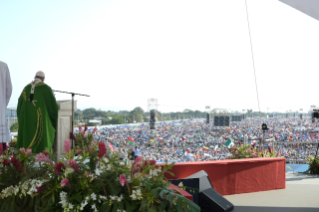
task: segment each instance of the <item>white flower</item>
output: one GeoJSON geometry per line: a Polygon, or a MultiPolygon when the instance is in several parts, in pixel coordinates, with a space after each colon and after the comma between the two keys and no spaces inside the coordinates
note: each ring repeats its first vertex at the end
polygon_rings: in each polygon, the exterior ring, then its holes
{"type": "Polygon", "coordinates": [[[120,166],[124,166],[126,164],[124,162],[120,162],[120,166]]]}
{"type": "Polygon", "coordinates": [[[184,187],[183,182],[180,182],[178,185],[178,187],[183,187],[183,185],[184,187]]]}
{"type": "Polygon", "coordinates": [[[96,194],[92,193],[91,196],[92,200],[96,200],[96,194]]]}
{"type": "Polygon", "coordinates": [[[64,175],[67,176],[69,174],[73,173],[75,170],[73,168],[67,167],[65,170],[65,171],[64,175]]]}
{"type": "Polygon", "coordinates": [[[96,168],[95,173],[96,175],[100,176],[100,175],[103,171],[100,169],[96,168]]]}
{"type": "Polygon", "coordinates": [[[73,209],[73,206],[70,202],[68,206],[69,209],[73,209]]]}
{"type": "Polygon", "coordinates": [[[109,196],[111,199],[112,200],[116,200],[116,196],[112,197],[114,196],[109,195],[109,196]]]}
{"type": "Polygon", "coordinates": [[[138,199],[137,198],[135,194],[132,194],[130,197],[134,200],[138,199]]]}
{"type": "Polygon", "coordinates": [[[99,195],[99,198],[102,199],[107,200],[107,197],[102,195],[99,195]]]}
{"type": "Polygon", "coordinates": [[[110,161],[106,158],[105,158],[102,160],[106,163],[108,163],[110,161]]]}

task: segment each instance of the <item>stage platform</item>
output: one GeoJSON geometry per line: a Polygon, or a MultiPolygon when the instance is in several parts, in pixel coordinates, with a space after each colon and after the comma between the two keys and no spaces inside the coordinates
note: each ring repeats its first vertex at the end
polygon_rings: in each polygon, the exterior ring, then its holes
{"type": "MultiPolygon", "coordinates": [[[[279,189],[284,189],[286,186],[286,162],[285,158],[251,158],[249,159],[240,159],[216,161],[192,162],[176,163],[172,169],[167,171],[174,173],[174,177],[168,174],[164,175],[169,179],[182,179],[204,169],[208,175],[215,190],[222,195],[238,194],[279,189]]],[[[161,167],[161,164],[157,165],[161,167]]]]}
{"type": "Polygon", "coordinates": [[[318,212],[319,210],[318,191],[319,193],[319,175],[312,175],[300,173],[296,173],[286,172],[286,189],[283,189],[267,191],[249,193],[229,195],[223,196],[232,203],[235,207],[234,212],[252,212],[256,211],[261,212],[265,212],[269,211],[274,212],[318,212]]]}

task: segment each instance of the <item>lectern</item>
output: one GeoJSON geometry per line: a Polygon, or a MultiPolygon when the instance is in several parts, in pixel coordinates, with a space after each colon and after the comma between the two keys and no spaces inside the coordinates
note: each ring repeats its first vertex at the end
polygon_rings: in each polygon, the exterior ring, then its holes
{"type": "MultiPolygon", "coordinates": [[[[63,158],[65,153],[64,148],[64,141],[71,135],[68,133],[72,132],[72,101],[70,100],[60,100],[62,101],[57,101],[58,106],[59,105],[57,130],[56,133],[53,150],[57,153],[57,159],[63,158]]],[[[75,99],[74,104],[74,109],[73,113],[77,108],[77,102],[75,99]]]]}

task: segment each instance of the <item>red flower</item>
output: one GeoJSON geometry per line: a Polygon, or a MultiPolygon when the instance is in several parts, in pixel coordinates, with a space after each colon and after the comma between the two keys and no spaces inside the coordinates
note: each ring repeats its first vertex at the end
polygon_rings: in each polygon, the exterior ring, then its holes
{"type": "Polygon", "coordinates": [[[280,154],[280,151],[277,152],[277,158],[280,154]]]}
{"type": "Polygon", "coordinates": [[[268,148],[268,150],[271,154],[271,149],[269,145],[268,148]]]}
{"type": "Polygon", "coordinates": [[[87,128],[87,123],[85,123],[85,126],[84,133],[87,131],[88,127],[87,128]]]}
{"type": "Polygon", "coordinates": [[[4,159],[3,164],[3,166],[7,166],[5,165],[9,164],[10,161],[6,159],[4,159]]]}
{"type": "Polygon", "coordinates": [[[106,151],[106,147],[103,141],[102,143],[100,140],[99,145],[99,152],[98,157],[101,158],[106,154],[107,150],[106,151]]]}
{"type": "Polygon", "coordinates": [[[15,157],[14,154],[11,159],[11,161],[14,167],[18,170],[24,173],[25,175],[26,173],[22,166],[19,162],[15,157]]]}
{"type": "Polygon", "coordinates": [[[3,146],[1,142],[0,144],[0,155],[1,157],[3,150],[3,146]]]}
{"type": "Polygon", "coordinates": [[[70,139],[72,139],[78,143],[77,139],[76,138],[72,132],[70,132],[70,139]]]}
{"type": "Polygon", "coordinates": [[[48,154],[49,156],[49,153],[43,150],[42,153],[47,156],[48,154]]]}
{"type": "Polygon", "coordinates": [[[239,140],[239,146],[243,145],[242,144],[239,140]]]}
{"type": "Polygon", "coordinates": [[[253,150],[253,148],[255,147],[251,146],[251,150],[253,150]]]}
{"type": "Polygon", "coordinates": [[[317,168],[319,168],[319,165],[316,165],[317,168]]]}
{"type": "Polygon", "coordinates": [[[45,186],[44,183],[42,186],[38,187],[36,187],[37,191],[33,193],[35,193],[36,194],[40,192],[45,186]]]}
{"type": "Polygon", "coordinates": [[[63,170],[61,169],[65,169],[65,165],[63,163],[59,162],[57,163],[56,163],[54,168],[54,172],[58,175],[61,170],[62,173],[63,170]]]}

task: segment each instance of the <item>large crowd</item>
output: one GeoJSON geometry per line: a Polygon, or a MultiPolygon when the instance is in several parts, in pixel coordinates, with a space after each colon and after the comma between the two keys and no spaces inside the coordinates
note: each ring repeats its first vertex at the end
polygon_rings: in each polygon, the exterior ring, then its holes
{"type": "Polygon", "coordinates": [[[119,157],[124,160],[130,160],[137,156],[142,156],[150,160],[182,162],[191,161],[222,160],[231,155],[225,143],[230,139],[236,144],[240,141],[241,143],[267,147],[269,146],[281,155],[287,158],[287,162],[296,163],[306,163],[307,158],[316,154],[319,136],[317,124],[308,119],[282,118],[270,118],[268,119],[246,119],[239,122],[231,122],[230,127],[214,127],[212,123],[207,124],[204,119],[175,121],[173,122],[162,122],[158,123],[155,130],[151,130],[148,124],[125,125],[108,127],[101,127],[95,134],[95,140],[103,141],[115,152],[119,152],[119,157]],[[269,129],[263,132],[261,127],[262,123],[266,123],[269,129]]]}

